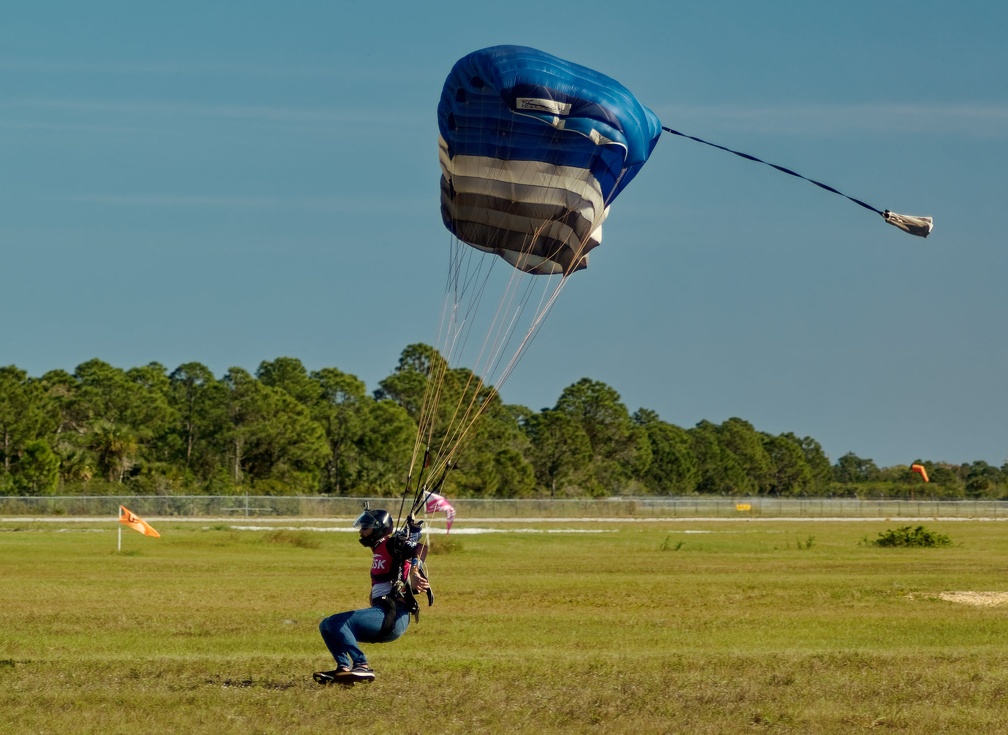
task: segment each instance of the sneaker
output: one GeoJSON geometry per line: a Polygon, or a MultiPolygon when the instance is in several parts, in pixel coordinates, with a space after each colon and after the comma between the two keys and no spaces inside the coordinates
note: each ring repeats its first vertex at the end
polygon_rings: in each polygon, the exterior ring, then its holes
{"type": "Polygon", "coordinates": [[[357,681],[373,681],[375,678],[375,672],[367,663],[355,665],[351,671],[346,675],[357,681]]]}
{"type": "Polygon", "coordinates": [[[317,683],[325,685],[334,683],[338,680],[347,680],[351,673],[351,669],[344,665],[340,665],[334,670],[322,672],[315,672],[312,677],[317,683]]]}

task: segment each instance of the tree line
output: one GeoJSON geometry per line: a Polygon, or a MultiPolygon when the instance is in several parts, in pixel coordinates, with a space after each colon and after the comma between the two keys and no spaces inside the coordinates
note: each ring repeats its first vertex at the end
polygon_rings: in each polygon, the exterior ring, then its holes
{"type": "MultiPolygon", "coordinates": [[[[283,357],[261,363],[254,374],[235,366],[218,378],[203,364],[189,361],[170,372],[159,362],[123,370],[96,358],[81,364],[71,373],[57,369],[35,378],[13,365],[0,368],[0,495],[98,494],[213,494],[388,496],[403,492],[428,375],[444,361],[430,345],[414,344],[403,350],[396,368],[370,393],[361,379],[333,367],[309,372],[297,358],[283,357]]],[[[507,403],[464,368],[446,369],[440,412],[447,415],[464,390],[476,390],[485,406],[445,481],[443,492],[452,497],[545,497],[708,494],[739,495],[970,498],[1000,499],[1008,496],[1008,462],[998,468],[981,461],[958,465],[916,459],[931,476],[927,484],[906,465],[881,467],[850,452],[832,463],[815,438],[762,432],[741,418],[683,428],[663,420],[644,407],[631,414],[614,388],[586,377],[564,389],[553,407],[538,411],[507,403]]]]}

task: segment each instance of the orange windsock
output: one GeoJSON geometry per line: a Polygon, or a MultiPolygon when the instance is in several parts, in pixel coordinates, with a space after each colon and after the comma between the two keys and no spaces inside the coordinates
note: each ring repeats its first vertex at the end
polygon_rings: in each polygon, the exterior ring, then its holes
{"type": "Polygon", "coordinates": [[[928,474],[924,466],[919,464],[912,464],[910,468],[911,472],[915,472],[919,473],[925,482],[929,482],[928,474]]]}
{"type": "Polygon", "coordinates": [[[160,534],[145,521],[137,516],[125,507],[120,504],[119,511],[119,522],[145,535],[159,538],[160,534]]]}

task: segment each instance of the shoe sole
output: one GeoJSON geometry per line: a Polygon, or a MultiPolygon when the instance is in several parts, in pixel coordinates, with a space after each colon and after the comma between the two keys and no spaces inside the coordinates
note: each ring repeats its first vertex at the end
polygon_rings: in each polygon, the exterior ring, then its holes
{"type": "Polygon", "coordinates": [[[321,685],[327,685],[338,684],[346,686],[352,686],[357,680],[350,676],[349,672],[338,675],[334,675],[328,672],[314,672],[313,677],[314,681],[321,685]]]}

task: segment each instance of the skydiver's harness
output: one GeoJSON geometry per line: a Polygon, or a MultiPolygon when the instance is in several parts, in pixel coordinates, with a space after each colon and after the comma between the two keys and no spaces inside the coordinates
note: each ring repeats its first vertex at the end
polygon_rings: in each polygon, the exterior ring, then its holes
{"type": "MultiPolygon", "coordinates": [[[[387,544],[397,572],[392,583],[392,592],[377,598],[372,598],[372,606],[383,608],[384,616],[380,637],[388,635],[394,627],[400,605],[419,623],[420,609],[412,588],[411,578],[415,575],[429,581],[425,561],[428,546],[418,543],[423,521],[414,521],[414,514],[422,505],[425,487],[422,482],[424,471],[428,465],[430,451],[429,447],[425,453],[412,505],[405,526],[389,537],[387,544]]],[[[434,490],[441,489],[453,464],[448,461],[434,490]]],[[[407,479],[399,514],[401,520],[406,497],[410,490],[412,468],[407,479]]],[[[426,592],[429,607],[434,604],[434,593],[429,586],[426,592]]]]}
{"type": "MultiPolygon", "coordinates": [[[[378,637],[385,637],[393,630],[401,605],[418,623],[420,615],[420,606],[412,590],[411,578],[415,575],[428,579],[424,560],[426,556],[427,547],[412,540],[401,533],[395,533],[386,543],[397,572],[392,584],[392,590],[388,594],[372,599],[370,604],[383,610],[384,618],[378,637]]],[[[434,602],[434,594],[429,587],[427,592],[428,606],[432,606],[434,602]]]]}

